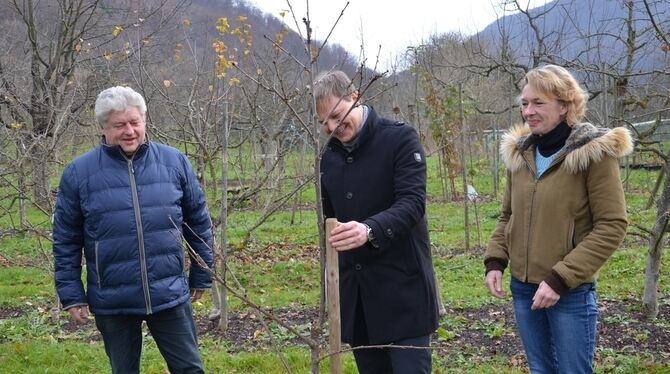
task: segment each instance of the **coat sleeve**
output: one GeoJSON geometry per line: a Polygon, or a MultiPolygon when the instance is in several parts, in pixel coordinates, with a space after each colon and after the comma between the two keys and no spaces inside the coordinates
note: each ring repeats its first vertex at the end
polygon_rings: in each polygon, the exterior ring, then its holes
{"type": "Polygon", "coordinates": [[[67,309],[73,306],[88,304],[81,276],[82,267],[83,231],[83,216],[80,205],[79,189],[77,185],[76,172],[74,165],[70,164],[64,171],[59,185],[53,220],[53,245],[55,286],[63,308],[67,309]]]}
{"type": "Polygon", "coordinates": [[[395,200],[390,207],[364,220],[371,228],[375,236],[375,247],[382,251],[392,245],[397,238],[408,234],[419,221],[425,219],[426,181],[426,163],[425,154],[417,133],[414,129],[408,126],[403,126],[404,133],[398,134],[398,142],[395,146],[393,179],[395,200]]]}
{"type": "Polygon", "coordinates": [[[512,213],[511,208],[511,190],[512,186],[511,179],[511,174],[508,170],[507,175],[507,180],[501,208],[501,214],[498,219],[496,226],[489,241],[484,257],[484,262],[487,272],[491,270],[499,270],[503,271],[507,266],[509,259],[509,252],[507,247],[506,234],[506,229],[512,213]]]}
{"type": "Polygon", "coordinates": [[[326,190],[323,185],[323,183],[321,183],[321,195],[324,218],[335,218],[335,215],[330,198],[326,190]]]}
{"type": "Polygon", "coordinates": [[[575,248],[552,268],[558,274],[569,288],[574,288],[596,274],[613,252],[619,247],[625,236],[628,223],[627,218],[625,200],[622,184],[620,178],[618,159],[611,156],[606,156],[600,161],[592,164],[588,170],[586,182],[589,199],[589,206],[592,216],[593,228],[575,248]]]}
{"type": "MultiPolygon", "coordinates": [[[[185,239],[190,246],[207,265],[211,269],[213,269],[213,239],[211,219],[208,210],[204,194],[198,182],[192,167],[186,156],[182,155],[182,165],[185,176],[183,183],[184,196],[182,202],[182,210],[184,218],[184,223],[182,229],[185,239]]],[[[189,273],[189,287],[193,289],[211,288],[211,274],[205,269],[201,267],[191,254],[191,265],[189,273]]]]}

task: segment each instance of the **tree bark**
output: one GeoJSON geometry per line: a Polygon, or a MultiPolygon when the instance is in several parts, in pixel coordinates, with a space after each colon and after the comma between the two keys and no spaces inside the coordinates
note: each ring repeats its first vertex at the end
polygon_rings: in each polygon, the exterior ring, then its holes
{"type": "Polygon", "coordinates": [[[670,202],[670,169],[670,154],[666,157],[664,189],[657,203],[657,213],[655,223],[651,231],[645,276],[645,282],[643,296],[643,311],[646,318],[653,319],[658,315],[658,293],[660,268],[663,245],[662,246],[663,237],[668,225],[670,202]]]}

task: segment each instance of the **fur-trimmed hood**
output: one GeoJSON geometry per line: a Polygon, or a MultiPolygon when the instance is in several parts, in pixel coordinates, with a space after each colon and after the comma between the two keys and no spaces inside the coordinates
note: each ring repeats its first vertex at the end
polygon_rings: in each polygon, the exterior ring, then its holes
{"type": "MultiPolygon", "coordinates": [[[[597,127],[589,123],[580,123],[574,125],[564,147],[557,156],[557,160],[565,155],[562,167],[572,174],[585,171],[591,163],[600,161],[605,154],[618,158],[631,153],[633,149],[633,141],[628,129],[617,127],[613,129],[597,127]]],[[[527,125],[515,126],[503,135],[500,152],[502,159],[508,170],[513,173],[526,165],[522,154],[531,146],[530,136],[531,132],[527,125]]]]}

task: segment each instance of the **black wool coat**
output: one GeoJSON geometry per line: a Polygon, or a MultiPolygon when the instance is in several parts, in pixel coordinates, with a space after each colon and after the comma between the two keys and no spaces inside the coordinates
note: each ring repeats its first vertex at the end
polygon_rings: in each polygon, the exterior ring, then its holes
{"type": "Polygon", "coordinates": [[[426,188],[426,163],[424,151],[415,128],[379,117],[370,106],[367,118],[358,135],[357,145],[350,153],[337,138],[331,138],[321,159],[323,207],[327,218],[337,218],[339,222],[358,221],[371,226],[377,248],[369,243],[359,248],[339,253],[342,341],[353,343],[356,302],[361,301],[370,344],[384,344],[407,338],[422,336],[433,332],[438,326],[438,312],[436,291],[425,212],[426,188]]]}

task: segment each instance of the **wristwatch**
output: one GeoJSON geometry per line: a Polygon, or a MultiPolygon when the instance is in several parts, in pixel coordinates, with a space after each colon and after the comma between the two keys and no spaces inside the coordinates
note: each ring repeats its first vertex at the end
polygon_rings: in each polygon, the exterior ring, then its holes
{"type": "Polygon", "coordinates": [[[372,243],[375,239],[373,232],[370,226],[365,223],[363,223],[367,231],[367,241],[372,243]]]}

